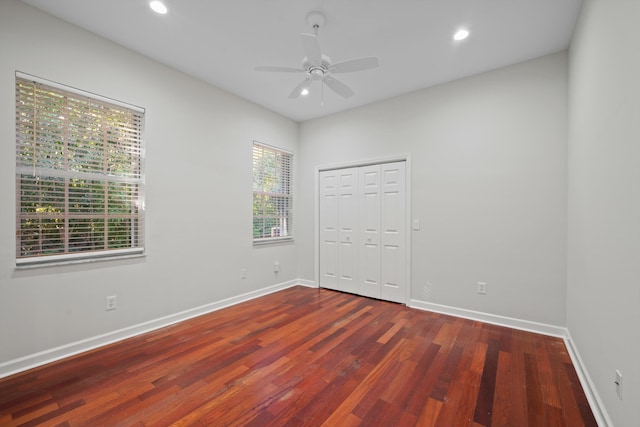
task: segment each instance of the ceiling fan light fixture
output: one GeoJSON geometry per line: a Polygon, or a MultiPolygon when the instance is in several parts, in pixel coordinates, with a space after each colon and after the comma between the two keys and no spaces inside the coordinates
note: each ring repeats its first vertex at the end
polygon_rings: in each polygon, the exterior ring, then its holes
{"type": "Polygon", "coordinates": [[[305,96],[309,94],[309,89],[307,88],[303,88],[300,93],[303,96],[305,96]]]}
{"type": "Polygon", "coordinates": [[[467,38],[470,34],[469,30],[464,28],[462,28],[460,29],[454,33],[453,38],[456,41],[461,41],[467,38]]]}
{"type": "Polygon", "coordinates": [[[158,0],[154,0],[149,2],[149,7],[155,12],[159,14],[165,14],[169,11],[168,10],[166,6],[162,1],[158,0]]]}

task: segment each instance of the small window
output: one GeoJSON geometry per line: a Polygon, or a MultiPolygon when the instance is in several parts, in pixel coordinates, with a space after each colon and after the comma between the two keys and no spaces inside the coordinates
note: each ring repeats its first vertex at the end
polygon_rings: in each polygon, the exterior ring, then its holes
{"type": "Polygon", "coordinates": [[[143,110],[60,85],[17,73],[16,81],[16,265],[36,264],[127,255],[144,252],[143,150],[142,145],[143,110]]]}
{"type": "Polygon", "coordinates": [[[253,147],[253,239],[254,243],[263,243],[292,239],[292,216],[293,210],[292,187],[292,153],[281,150],[262,144],[254,142],[253,147]]]}

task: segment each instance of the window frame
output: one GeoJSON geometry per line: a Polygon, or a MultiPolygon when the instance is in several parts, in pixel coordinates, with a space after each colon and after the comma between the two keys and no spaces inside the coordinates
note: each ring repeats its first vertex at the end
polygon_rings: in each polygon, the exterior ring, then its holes
{"type": "MultiPolygon", "coordinates": [[[[15,117],[16,135],[15,184],[16,190],[15,220],[16,268],[22,268],[145,256],[145,152],[144,135],[145,109],[134,105],[102,96],[21,72],[15,71],[15,117]],[[23,252],[23,220],[33,217],[33,213],[27,213],[28,197],[22,192],[25,182],[29,183],[29,174],[34,182],[56,183],[64,188],[64,195],[49,195],[44,205],[38,200],[36,211],[50,207],[57,196],[64,209],[51,215],[41,215],[46,219],[59,218],[62,222],[58,247],[49,254],[43,253],[42,247],[33,256],[23,252]],[[70,166],[73,149],[69,129],[83,127],[105,127],[100,138],[94,139],[103,152],[97,158],[104,166],[87,172],[80,170],[88,165],[83,161],[76,162],[80,169],[70,166]],[[64,136],[58,136],[59,140],[46,132],[40,135],[41,126],[52,125],[50,121],[38,121],[44,108],[54,108],[48,98],[42,109],[35,107],[37,100],[36,90],[43,90],[46,97],[58,96],[67,105],[73,104],[77,110],[49,110],[61,115],[59,129],[64,129],[64,136]],[[99,216],[103,219],[102,231],[104,239],[90,237],[87,241],[91,247],[75,240],[71,224],[77,221],[76,227],[85,227],[99,216]],[[82,197],[92,200],[89,189],[99,187],[103,198],[102,213],[85,212],[79,207],[71,208],[72,204],[82,197]],[[59,155],[65,166],[42,166],[43,153],[36,150],[54,147],[63,147],[59,155]],[[117,115],[116,110],[122,110],[121,115],[130,117],[129,122],[118,128],[122,132],[132,132],[124,136],[113,136],[106,128],[110,119],[117,115]],[[33,115],[25,114],[21,103],[30,101],[29,95],[20,96],[21,86],[33,85],[33,115]],[[22,160],[29,138],[33,138],[32,166],[26,166],[22,160]],[[108,239],[122,230],[126,233],[123,241],[111,247],[108,239]],[[107,166],[109,160],[119,168],[126,164],[130,170],[119,173],[107,166]],[[29,123],[33,122],[34,133],[26,138],[23,122],[29,123]],[[122,158],[114,162],[107,152],[115,147],[122,158]],[[124,207],[129,210],[117,214],[112,212],[114,206],[124,207]],[[102,114],[88,114],[89,110],[95,108],[102,114]],[[78,115],[78,122],[67,118],[74,115],[78,115]],[[80,182],[80,191],[71,191],[80,182]],[[118,201],[110,198],[110,194],[120,197],[118,201]],[[117,193],[108,193],[113,188],[119,189],[117,193]],[[100,244],[104,245],[102,249],[94,249],[100,244]],[[131,246],[121,245],[128,240],[131,246]],[[90,115],[90,120],[80,123],[90,115]],[[123,158],[121,153],[129,151],[123,158]],[[110,144],[115,140],[116,146],[110,144]]],[[[89,130],[77,130],[77,135],[87,138],[89,130]]],[[[37,234],[42,235],[42,223],[37,224],[37,234]]]]}
{"type": "MultiPolygon", "coordinates": [[[[252,241],[254,245],[260,245],[293,241],[294,239],[294,214],[293,210],[294,194],[293,190],[294,180],[293,167],[294,153],[290,151],[254,140],[252,144],[252,229],[252,241]],[[274,219],[278,218],[286,220],[286,235],[282,236],[264,236],[264,229],[261,237],[256,237],[255,233],[256,215],[256,196],[266,197],[283,198],[287,201],[284,207],[286,211],[285,215],[270,215],[269,218],[274,219]],[[278,183],[281,187],[287,189],[281,193],[271,193],[263,191],[256,191],[256,149],[278,156],[283,156],[285,159],[285,163],[280,163],[281,173],[285,180],[278,183]]],[[[263,220],[267,218],[264,207],[260,214],[263,220]]],[[[264,190],[264,183],[261,188],[264,190]]]]}

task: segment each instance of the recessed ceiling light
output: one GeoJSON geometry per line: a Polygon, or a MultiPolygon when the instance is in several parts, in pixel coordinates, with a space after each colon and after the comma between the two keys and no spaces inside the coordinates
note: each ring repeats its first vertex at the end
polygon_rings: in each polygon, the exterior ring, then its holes
{"type": "Polygon", "coordinates": [[[168,10],[164,3],[158,0],[154,0],[150,2],[149,1],[149,5],[152,10],[157,13],[162,14],[166,14],[168,10]]]}
{"type": "Polygon", "coordinates": [[[460,29],[453,35],[453,39],[457,41],[460,41],[466,39],[469,35],[470,34],[468,30],[466,29],[460,29]]]}

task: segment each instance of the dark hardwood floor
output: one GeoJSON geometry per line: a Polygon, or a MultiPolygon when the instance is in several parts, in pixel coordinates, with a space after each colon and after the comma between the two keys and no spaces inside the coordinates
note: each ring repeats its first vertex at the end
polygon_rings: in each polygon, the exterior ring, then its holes
{"type": "Polygon", "coordinates": [[[295,287],[0,380],[0,426],[166,426],[170,425],[217,426],[471,426],[558,427],[597,426],[562,339],[407,308],[401,305],[325,290],[295,287]]]}

